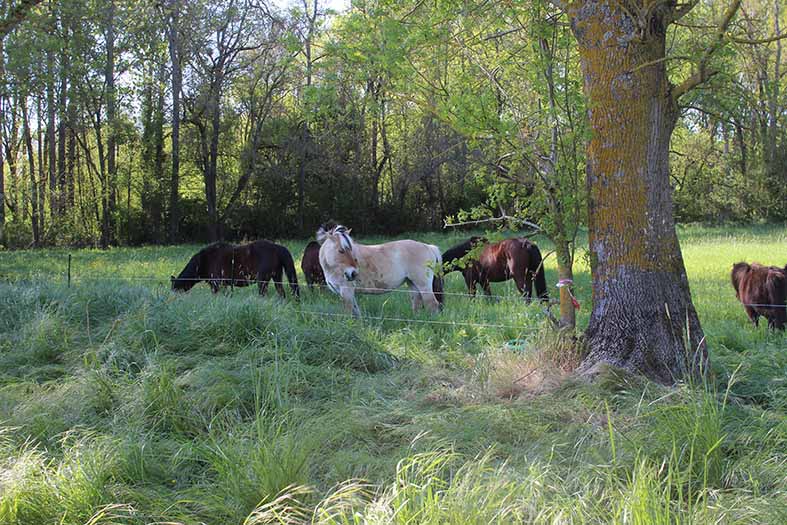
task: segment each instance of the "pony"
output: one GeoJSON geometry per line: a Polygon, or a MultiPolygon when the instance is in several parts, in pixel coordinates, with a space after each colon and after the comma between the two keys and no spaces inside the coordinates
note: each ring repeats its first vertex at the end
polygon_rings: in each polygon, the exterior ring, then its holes
{"type": "Polygon", "coordinates": [[[301,268],[304,274],[307,283],[310,290],[312,290],[314,285],[321,286],[326,284],[325,276],[319,260],[320,245],[317,241],[312,241],[307,244],[301,262],[301,268]]]}
{"type": "Polygon", "coordinates": [[[342,298],[346,309],[356,317],[360,317],[360,311],[355,296],[356,292],[370,294],[382,294],[407,283],[412,293],[411,305],[414,311],[423,306],[436,313],[443,307],[442,278],[437,272],[442,264],[441,254],[438,247],[411,240],[400,240],[377,245],[365,245],[354,242],[350,236],[351,230],[341,225],[328,226],[322,225],[317,232],[317,240],[320,245],[319,258],[329,288],[342,298]]]}
{"type": "Polygon", "coordinates": [[[293,259],[287,247],[265,240],[259,240],[245,245],[235,245],[224,242],[215,242],[204,248],[194,255],[177,277],[171,276],[172,289],[178,291],[187,291],[200,281],[207,281],[213,292],[217,293],[222,286],[235,286],[242,287],[258,283],[260,295],[265,295],[270,279],[274,282],[278,295],[284,298],[285,292],[282,283],[282,273],[286,274],[293,295],[299,299],[299,289],[293,259]]]}
{"type": "Polygon", "coordinates": [[[752,323],[757,327],[761,316],[767,318],[769,330],[784,330],[787,322],[787,266],[781,268],[754,263],[750,265],[744,262],[740,262],[733,265],[731,273],[731,281],[736,292],[736,296],[743,305],[746,312],[752,323]]]}
{"type": "Polygon", "coordinates": [[[442,255],[445,272],[462,271],[469,294],[475,296],[477,283],[481,285],[487,296],[491,295],[490,282],[502,282],[513,278],[519,291],[528,302],[531,300],[534,280],[537,296],[544,302],[549,300],[541,254],[536,244],[525,238],[507,239],[489,244],[484,237],[473,237],[450,248],[442,255]],[[473,256],[463,264],[459,261],[479,246],[483,246],[477,255],[473,256]]]}

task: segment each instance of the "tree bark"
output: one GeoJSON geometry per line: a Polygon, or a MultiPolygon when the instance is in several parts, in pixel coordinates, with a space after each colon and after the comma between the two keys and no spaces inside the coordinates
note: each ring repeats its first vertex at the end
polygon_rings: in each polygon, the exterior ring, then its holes
{"type": "Polygon", "coordinates": [[[204,174],[205,191],[209,224],[209,238],[212,243],[220,239],[220,233],[217,202],[217,167],[221,117],[220,109],[221,99],[221,87],[223,80],[222,74],[219,72],[214,80],[215,84],[211,88],[209,107],[209,114],[211,118],[208,151],[207,165],[204,174]]]}
{"type": "Polygon", "coordinates": [[[14,220],[18,220],[22,219],[23,212],[21,211],[20,198],[22,182],[18,173],[18,164],[17,160],[19,139],[18,118],[19,97],[15,92],[14,95],[6,95],[3,118],[8,118],[8,135],[5,139],[5,144],[0,143],[0,147],[4,147],[4,152],[0,152],[5,155],[5,161],[8,166],[8,180],[9,184],[6,188],[5,198],[6,206],[10,207],[14,216],[14,220]]]}
{"type": "Polygon", "coordinates": [[[36,112],[37,125],[36,129],[38,170],[38,192],[37,190],[38,205],[39,232],[41,235],[41,241],[45,241],[45,215],[46,179],[44,171],[44,142],[42,126],[44,121],[41,96],[36,96],[36,112]]]}
{"type": "Polygon", "coordinates": [[[56,113],[55,102],[55,67],[54,52],[50,49],[46,51],[47,71],[46,99],[47,107],[47,168],[49,192],[48,195],[50,214],[53,222],[59,214],[59,202],[57,192],[58,188],[57,173],[56,136],[56,121],[55,117],[56,113]]]}
{"type": "Polygon", "coordinates": [[[105,20],[105,31],[106,53],[105,73],[107,130],[106,157],[106,179],[103,190],[103,210],[101,240],[101,248],[106,248],[113,242],[114,224],[114,214],[116,199],[117,166],[116,161],[116,100],[115,77],[115,5],[114,0],[109,0],[106,5],[105,20]]]}
{"type": "MultiPolygon", "coordinates": [[[[57,181],[58,207],[61,213],[65,211],[67,203],[66,195],[67,191],[66,178],[66,151],[67,133],[69,125],[67,108],[68,98],[68,78],[70,67],[70,54],[65,48],[60,56],[61,62],[57,109],[59,113],[59,118],[57,130],[57,181]]],[[[64,34],[67,30],[63,27],[64,34]]]]}
{"type": "Polygon", "coordinates": [[[5,91],[6,84],[5,81],[5,70],[3,38],[0,38],[0,245],[5,245],[5,221],[6,223],[5,212],[6,205],[5,198],[5,172],[3,148],[4,144],[3,133],[6,103],[7,97],[5,91]]]}
{"type": "Polygon", "coordinates": [[[180,7],[180,0],[174,0],[169,4],[168,43],[171,65],[172,110],[171,133],[172,151],[171,156],[172,160],[169,199],[168,239],[170,243],[176,242],[178,236],[179,218],[179,181],[180,147],[180,122],[181,118],[180,99],[182,87],[182,61],[179,31],[180,7]]]}
{"type": "Polygon", "coordinates": [[[29,123],[29,118],[26,98],[26,95],[22,95],[20,99],[23,122],[23,136],[25,143],[25,147],[27,151],[30,186],[31,214],[31,224],[33,232],[33,245],[37,247],[40,243],[40,237],[38,213],[38,201],[34,154],[32,143],[32,135],[29,123]]]}
{"type": "Polygon", "coordinates": [[[612,0],[585,0],[571,5],[569,11],[573,31],[578,42],[592,134],[587,147],[587,175],[589,234],[592,278],[593,308],[587,332],[588,354],[581,368],[585,372],[592,371],[597,363],[603,362],[645,375],[662,383],[671,383],[696,371],[695,366],[706,357],[703,335],[691,298],[688,282],[674,223],[672,196],[669,181],[669,142],[679,113],[665,69],[665,20],[656,12],[644,31],[620,4],[612,0]]]}

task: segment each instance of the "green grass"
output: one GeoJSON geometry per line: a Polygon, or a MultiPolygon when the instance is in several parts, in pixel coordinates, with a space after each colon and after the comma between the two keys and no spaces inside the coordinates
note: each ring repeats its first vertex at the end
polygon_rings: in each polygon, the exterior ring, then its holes
{"type": "MultiPolygon", "coordinates": [[[[359,298],[365,315],[390,319],[347,320],[336,295],[304,291],[301,303],[257,296],[253,288],[212,295],[204,284],[181,296],[169,292],[169,275],[178,273],[197,246],[0,252],[0,524],[295,523],[353,524],[574,523],[787,523],[787,336],[751,327],[729,284],[731,263],[744,260],[783,265],[787,260],[787,230],[775,227],[713,228],[690,226],[679,230],[693,296],[709,343],[713,373],[706,384],[682,384],[670,389],[611,372],[591,386],[573,379],[562,369],[573,361],[564,341],[550,334],[539,307],[522,305],[511,283],[492,285],[498,302],[449,295],[440,317],[412,313],[406,293],[359,298]],[[523,339],[532,351],[511,350],[506,342],[523,339]],[[66,286],[67,253],[72,253],[72,287],[66,286]]],[[[576,271],[581,326],[586,324],[590,306],[588,269],[580,253],[576,271]]],[[[446,248],[467,235],[411,235],[446,248]]],[[[448,292],[463,293],[463,280],[456,274],[447,277],[448,292]]],[[[554,256],[545,262],[550,286],[556,281],[554,256]]],[[[306,241],[285,241],[298,259],[306,241]]],[[[550,243],[537,240],[545,253],[550,243]]]]}

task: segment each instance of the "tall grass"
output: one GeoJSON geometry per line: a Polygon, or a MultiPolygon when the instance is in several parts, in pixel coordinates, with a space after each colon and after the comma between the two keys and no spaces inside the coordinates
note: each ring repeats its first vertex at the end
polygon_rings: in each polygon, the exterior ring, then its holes
{"type": "MultiPolygon", "coordinates": [[[[400,322],[389,318],[432,320],[427,313],[412,314],[406,294],[359,298],[365,314],[386,319],[347,320],[335,295],[305,291],[301,303],[258,297],[253,289],[238,289],[214,296],[202,284],[186,295],[171,294],[166,283],[196,249],[192,246],[75,252],[72,288],[64,281],[64,250],[0,253],[0,342],[0,524],[297,523],[351,524],[568,523],[787,523],[787,338],[750,327],[728,281],[729,265],[739,259],[771,263],[786,239],[784,231],[771,228],[727,231],[690,227],[682,230],[684,258],[710,350],[710,370],[706,382],[667,388],[611,372],[592,385],[573,379],[570,372],[581,357],[573,340],[551,334],[537,305],[524,306],[510,283],[493,286],[497,302],[449,295],[441,324],[400,322]],[[88,280],[92,277],[129,277],[161,276],[159,281],[88,280]]],[[[576,271],[581,325],[589,312],[589,275],[581,260],[576,271]]],[[[464,235],[421,237],[446,249],[464,235]]],[[[448,292],[464,292],[461,276],[451,274],[445,283],[448,292]]],[[[547,259],[547,280],[555,280],[554,259],[547,259]]],[[[297,259],[306,242],[288,243],[297,259]]]]}

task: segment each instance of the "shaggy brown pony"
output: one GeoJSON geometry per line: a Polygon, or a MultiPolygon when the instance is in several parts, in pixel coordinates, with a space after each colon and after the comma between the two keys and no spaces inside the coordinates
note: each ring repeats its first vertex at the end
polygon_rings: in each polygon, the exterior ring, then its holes
{"type": "Polygon", "coordinates": [[[490,282],[502,282],[513,278],[519,291],[528,302],[531,298],[534,280],[537,296],[543,301],[549,300],[541,254],[537,245],[525,238],[506,239],[498,242],[487,244],[483,237],[471,237],[470,239],[451,248],[442,255],[445,272],[459,271],[463,273],[469,293],[475,296],[476,284],[480,284],[486,294],[491,295],[490,282]],[[484,245],[477,258],[469,261],[463,267],[454,261],[466,256],[475,246],[484,245]]]}
{"type": "Polygon", "coordinates": [[[257,283],[260,295],[265,295],[270,280],[272,279],[279,295],[285,297],[282,281],[283,274],[286,274],[293,295],[299,298],[299,289],[293,259],[287,247],[265,240],[260,240],[248,244],[235,245],[224,242],[215,242],[196,253],[177,277],[171,277],[172,290],[187,291],[200,281],[207,281],[215,294],[223,286],[235,286],[242,287],[257,283]]]}
{"type": "Polygon", "coordinates": [[[783,268],[762,265],[757,263],[749,264],[741,261],[733,266],[731,274],[732,283],[736,291],[736,296],[743,305],[746,312],[751,321],[758,327],[759,316],[765,317],[768,322],[768,327],[773,330],[777,329],[784,330],[787,322],[787,267],[783,268]]]}
{"type": "Polygon", "coordinates": [[[315,284],[319,287],[326,285],[325,276],[319,260],[320,244],[315,241],[311,241],[305,248],[301,263],[301,267],[310,291],[315,284]]]}

